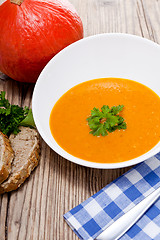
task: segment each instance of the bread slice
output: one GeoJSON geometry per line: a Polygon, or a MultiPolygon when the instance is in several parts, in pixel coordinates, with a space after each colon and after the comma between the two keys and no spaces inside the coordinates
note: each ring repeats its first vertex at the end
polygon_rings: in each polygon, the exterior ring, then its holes
{"type": "Polygon", "coordinates": [[[12,148],[15,154],[14,160],[13,160],[11,172],[7,180],[0,184],[0,194],[14,190],[16,190],[25,180],[30,175],[32,170],[38,165],[40,155],[40,151],[39,136],[36,130],[28,127],[20,127],[21,133],[20,131],[17,135],[11,134],[10,139],[9,137],[11,144],[12,148]]]}
{"type": "Polygon", "coordinates": [[[9,174],[11,171],[11,165],[14,155],[13,151],[11,147],[10,142],[7,136],[5,135],[1,132],[0,133],[0,183],[1,183],[6,180],[9,175],[9,174]]]}

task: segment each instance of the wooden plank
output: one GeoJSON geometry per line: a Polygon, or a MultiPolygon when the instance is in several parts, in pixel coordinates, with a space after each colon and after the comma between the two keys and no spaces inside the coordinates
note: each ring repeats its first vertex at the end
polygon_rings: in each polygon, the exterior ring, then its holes
{"type": "MultiPolygon", "coordinates": [[[[112,170],[101,170],[82,167],[68,161],[59,156],[46,145],[42,139],[41,143],[42,147],[40,164],[21,188],[17,191],[0,196],[0,240],[45,240],[72,240],[79,240],[76,236],[63,220],[63,214],[98,191],[108,183],[125,172],[127,168],[112,170]]],[[[81,17],[83,22],[85,37],[95,34],[107,32],[120,32],[134,34],[145,37],[154,41],[160,44],[160,1],[154,0],[76,0],[71,0],[81,17]]],[[[31,106],[31,98],[34,85],[19,83],[10,79],[3,75],[0,75],[0,90],[5,90],[10,101],[15,104],[31,106]]]]}
{"type": "Polygon", "coordinates": [[[6,235],[5,233],[7,229],[6,230],[7,226],[6,225],[8,213],[7,210],[8,212],[8,203],[9,201],[8,196],[9,195],[5,194],[4,195],[0,197],[0,238],[1,240],[5,240],[5,235],[6,235]]]}

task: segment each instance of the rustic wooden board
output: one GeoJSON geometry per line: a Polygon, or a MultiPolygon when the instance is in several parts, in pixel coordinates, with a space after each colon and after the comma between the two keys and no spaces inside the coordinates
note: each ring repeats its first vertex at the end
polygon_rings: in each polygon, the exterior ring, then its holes
{"type": "MultiPolygon", "coordinates": [[[[63,220],[63,214],[95,193],[111,181],[125,172],[128,168],[113,170],[102,170],[92,169],[76,165],[66,160],[59,156],[53,151],[41,140],[42,147],[40,164],[21,188],[17,191],[0,196],[0,240],[74,240],[79,240],[76,236],[63,220]]],[[[134,34],[150,39],[160,44],[160,0],[70,0],[76,8],[82,19],[84,26],[85,37],[95,34],[107,32],[118,32],[134,34]]],[[[19,83],[10,79],[2,74],[0,74],[0,90],[5,90],[10,101],[15,104],[31,106],[31,101],[34,85],[19,83]]],[[[0,0],[0,4],[4,1],[0,0]]]]}

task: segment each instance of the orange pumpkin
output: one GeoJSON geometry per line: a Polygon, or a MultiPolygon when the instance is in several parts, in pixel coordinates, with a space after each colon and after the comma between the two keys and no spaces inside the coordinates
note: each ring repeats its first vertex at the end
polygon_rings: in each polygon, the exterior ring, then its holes
{"type": "Polygon", "coordinates": [[[1,71],[10,77],[18,81],[25,82],[35,82],[43,68],[52,57],[68,45],[82,38],[83,36],[83,26],[81,20],[73,6],[66,0],[12,0],[8,0],[0,6],[0,71],[1,71]]]}

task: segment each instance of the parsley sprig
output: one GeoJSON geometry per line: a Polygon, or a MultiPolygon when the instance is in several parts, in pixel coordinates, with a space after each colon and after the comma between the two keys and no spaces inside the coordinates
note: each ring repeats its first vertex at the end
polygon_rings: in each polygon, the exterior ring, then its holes
{"type": "Polygon", "coordinates": [[[95,136],[101,136],[99,135],[105,136],[114,131],[117,129],[126,129],[127,127],[126,123],[124,122],[124,118],[118,115],[123,109],[125,107],[122,105],[114,106],[110,108],[109,107],[108,105],[103,105],[102,109],[101,107],[101,112],[98,108],[94,107],[91,111],[91,116],[87,118],[88,124],[91,130],[90,133],[94,135],[95,136]]]}
{"type": "Polygon", "coordinates": [[[5,92],[3,91],[1,91],[0,96],[0,131],[9,136],[11,133],[16,134],[20,131],[19,128],[19,126],[24,126],[35,127],[35,124],[33,119],[32,110],[27,107],[25,107],[23,108],[17,105],[11,105],[8,100],[8,99],[5,98],[5,92]]]}

